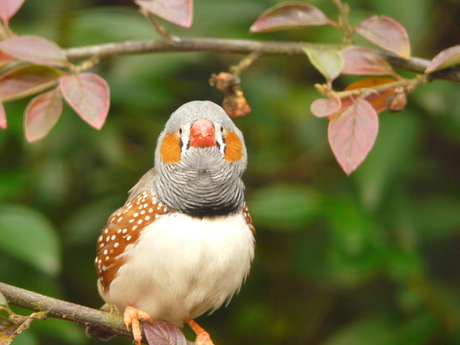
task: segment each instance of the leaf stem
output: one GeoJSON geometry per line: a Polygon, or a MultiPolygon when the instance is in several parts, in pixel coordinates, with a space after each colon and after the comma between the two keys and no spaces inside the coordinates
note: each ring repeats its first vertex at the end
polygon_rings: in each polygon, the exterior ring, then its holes
{"type": "Polygon", "coordinates": [[[342,40],[343,44],[348,45],[352,45],[352,39],[354,35],[354,31],[349,22],[349,16],[350,8],[348,3],[344,3],[340,0],[333,0],[333,2],[336,6],[339,12],[338,19],[338,26],[341,30],[343,34],[343,38],[342,40]]]}

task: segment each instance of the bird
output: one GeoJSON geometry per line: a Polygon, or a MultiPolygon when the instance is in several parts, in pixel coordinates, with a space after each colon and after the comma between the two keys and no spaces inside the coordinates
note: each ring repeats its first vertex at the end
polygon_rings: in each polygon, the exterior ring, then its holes
{"type": "Polygon", "coordinates": [[[249,273],[255,250],[255,229],[245,201],[244,192],[245,187],[241,177],[247,166],[247,152],[242,132],[238,129],[222,107],[210,101],[191,101],[181,106],[171,115],[159,137],[155,151],[154,165],[129,192],[129,196],[125,204],[111,215],[97,242],[96,270],[98,275],[98,290],[106,304],[104,309],[122,311],[125,327],[132,333],[134,341],[140,345],[142,338],[140,321],[152,322],[156,319],[163,319],[179,326],[186,324],[195,332],[197,345],[213,345],[210,335],[194,319],[206,312],[210,313],[230,301],[233,295],[238,292],[249,273]]]}

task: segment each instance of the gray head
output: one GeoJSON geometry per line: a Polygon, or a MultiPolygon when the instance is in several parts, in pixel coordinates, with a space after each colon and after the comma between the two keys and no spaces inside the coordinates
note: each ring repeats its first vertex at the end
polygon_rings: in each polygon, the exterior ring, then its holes
{"type": "Polygon", "coordinates": [[[238,211],[244,206],[244,187],[240,178],[247,165],[247,156],[242,133],[234,124],[221,107],[209,101],[193,101],[183,105],[172,114],[159,138],[155,154],[155,168],[157,176],[154,182],[154,189],[160,200],[168,206],[182,212],[199,217],[224,215],[238,211]]]}

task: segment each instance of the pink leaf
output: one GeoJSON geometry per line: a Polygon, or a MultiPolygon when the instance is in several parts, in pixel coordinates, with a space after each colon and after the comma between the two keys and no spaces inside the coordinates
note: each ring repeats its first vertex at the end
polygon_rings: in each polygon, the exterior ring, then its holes
{"type": "Polygon", "coordinates": [[[181,26],[189,28],[192,24],[193,18],[193,0],[135,0],[136,4],[142,7],[146,10],[170,22],[181,26]]]}
{"type": "Polygon", "coordinates": [[[1,0],[0,3],[0,18],[4,23],[7,28],[9,25],[9,19],[14,16],[14,15],[19,9],[23,4],[25,0],[1,0]]]}
{"type": "Polygon", "coordinates": [[[425,72],[430,73],[434,71],[441,70],[455,65],[460,64],[460,45],[457,45],[444,50],[437,54],[429,64],[425,72]]]}
{"type": "Polygon", "coordinates": [[[315,100],[312,104],[310,109],[313,114],[314,115],[318,117],[327,117],[335,114],[339,112],[343,109],[342,103],[339,99],[335,97],[332,97],[328,99],[323,99],[323,98],[315,100]]]}
{"type": "Polygon", "coordinates": [[[13,57],[1,51],[0,52],[0,68],[15,60],[13,57]]]}
{"type": "Polygon", "coordinates": [[[3,103],[0,102],[0,128],[5,129],[7,128],[7,121],[6,114],[3,103]]]}
{"type": "Polygon", "coordinates": [[[369,49],[361,47],[351,46],[341,50],[340,53],[344,62],[344,66],[341,72],[345,74],[364,75],[396,75],[389,63],[379,54],[369,49]]]}
{"type": "Polygon", "coordinates": [[[66,100],[82,119],[92,126],[97,129],[101,129],[108,114],[110,102],[110,90],[108,85],[104,79],[93,73],[87,73],[73,74],[69,73],[60,78],[62,92],[66,100]]]}
{"type": "Polygon", "coordinates": [[[187,345],[187,341],[183,333],[178,327],[171,323],[161,319],[157,319],[153,323],[144,322],[142,323],[146,338],[149,344],[150,345],[187,345]]]}
{"type": "Polygon", "coordinates": [[[57,122],[62,112],[62,95],[59,87],[39,95],[30,101],[25,111],[24,128],[25,126],[25,135],[28,142],[32,142],[41,139],[47,135],[57,122]]]}
{"type": "Polygon", "coordinates": [[[263,32],[287,29],[305,26],[316,26],[328,24],[335,26],[338,24],[331,20],[320,10],[314,6],[306,3],[293,1],[294,2],[285,2],[272,7],[264,12],[250,28],[250,32],[263,32]]]}
{"type": "Polygon", "coordinates": [[[376,112],[370,103],[363,99],[357,99],[353,105],[349,107],[342,113],[333,117],[329,123],[328,132],[329,141],[334,154],[346,174],[353,172],[362,162],[367,155],[374,144],[378,130],[378,117],[376,112]]]}
{"type": "Polygon", "coordinates": [[[0,42],[0,49],[6,53],[21,60],[37,64],[63,67],[67,67],[69,63],[63,49],[60,48],[56,43],[37,36],[20,36],[0,42]]]}
{"type": "Polygon", "coordinates": [[[12,71],[0,77],[0,102],[8,101],[25,97],[45,90],[58,82],[62,72],[58,69],[51,67],[35,65],[29,65],[12,71]]]}
{"type": "Polygon", "coordinates": [[[383,49],[393,53],[405,59],[410,58],[410,45],[407,33],[402,25],[391,18],[386,16],[371,16],[360,23],[356,28],[356,32],[365,38],[383,49]]]}

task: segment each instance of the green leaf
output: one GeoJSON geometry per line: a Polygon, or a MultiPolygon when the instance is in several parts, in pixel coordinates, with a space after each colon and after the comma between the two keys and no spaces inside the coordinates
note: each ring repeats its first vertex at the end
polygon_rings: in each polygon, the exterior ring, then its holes
{"type": "Polygon", "coordinates": [[[5,204],[0,206],[0,249],[11,256],[49,275],[54,276],[59,273],[61,259],[60,254],[60,246],[57,235],[53,226],[45,216],[31,208],[19,205],[5,204]]]}
{"type": "Polygon", "coordinates": [[[303,49],[307,55],[310,61],[317,70],[329,81],[334,80],[341,72],[343,68],[343,59],[341,55],[338,51],[332,49],[326,50],[319,50],[305,47],[303,49]]]}
{"type": "Polygon", "coordinates": [[[0,291],[0,307],[3,307],[8,308],[8,304],[6,299],[2,293],[0,291]]]}

